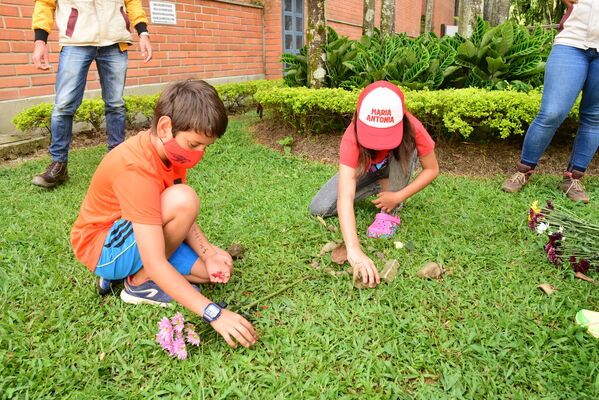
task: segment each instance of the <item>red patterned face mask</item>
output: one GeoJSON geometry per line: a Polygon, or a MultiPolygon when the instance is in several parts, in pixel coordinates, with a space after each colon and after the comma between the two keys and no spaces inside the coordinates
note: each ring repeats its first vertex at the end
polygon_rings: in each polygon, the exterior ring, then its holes
{"type": "Polygon", "coordinates": [[[172,164],[176,166],[188,169],[196,165],[200,160],[204,154],[204,150],[187,150],[181,147],[174,138],[162,143],[167,157],[172,164]]]}

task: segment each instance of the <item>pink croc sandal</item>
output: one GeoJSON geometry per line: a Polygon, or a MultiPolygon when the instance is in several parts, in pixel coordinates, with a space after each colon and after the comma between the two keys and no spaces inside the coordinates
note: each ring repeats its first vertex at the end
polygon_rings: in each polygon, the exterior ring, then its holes
{"type": "Polygon", "coordinates": [[[393,216],[388,214],[382,213],[377,213],[374,221],[367,230],[366,235],[372,238],[391,238],[395,233],[397,229],[400,225],[401,221],[399,216],[393,216]]]}

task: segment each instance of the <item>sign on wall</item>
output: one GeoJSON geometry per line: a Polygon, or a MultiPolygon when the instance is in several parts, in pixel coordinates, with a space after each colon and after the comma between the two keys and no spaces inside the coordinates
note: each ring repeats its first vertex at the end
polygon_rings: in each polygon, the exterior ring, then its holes
{"type": "Polygon", "coordinates": [[[150,1],[150,6],[151,18],[152,24],[162,24],[175,25],[177,24],[175,3],[170,2],[154,1],[150,1]]]}

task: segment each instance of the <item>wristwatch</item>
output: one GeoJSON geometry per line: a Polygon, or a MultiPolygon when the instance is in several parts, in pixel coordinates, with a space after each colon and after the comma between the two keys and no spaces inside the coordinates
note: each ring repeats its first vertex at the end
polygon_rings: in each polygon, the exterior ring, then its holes
{"type": "Polygon", "coordinates": [[[212,302],[207,305],[204,310],[202,317],[206,322],[210,323],[214,321],[219,318],[222,312],[222,308],[221,306],[217,304],[212,302]]]}
{"type": "Polygon", "coordinates": [[[149,36],[149,32],[147,31],[146,31],[139,33],[138,37],[139,36],[149,36]]]}

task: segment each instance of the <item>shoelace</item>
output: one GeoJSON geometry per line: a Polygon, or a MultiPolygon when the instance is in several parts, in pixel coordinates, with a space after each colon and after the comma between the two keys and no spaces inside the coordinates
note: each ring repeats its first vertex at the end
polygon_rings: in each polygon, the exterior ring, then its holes
{"type": "Polygon", "coordinates": [[[59,171],[60,173],[60,166],[58,162],[53,162],[48,170],[50,174],[57,174],[59,171]]]}
{"type": "Polygon", "coordinates": [[[566,194],[570,192],[572,190],[575,192],[584,192],[585,190],[584,186],[583,185],[580,181],[579,179],[572,179],[572,182],[566,192],[566,194]]]}
{"type": "Polygon", "coordinates": [[[516,172],[509,180],[515,183],[522,184],[522,185],[526,183],[526,176],[524,173],[520,172],[516,172]]]}

